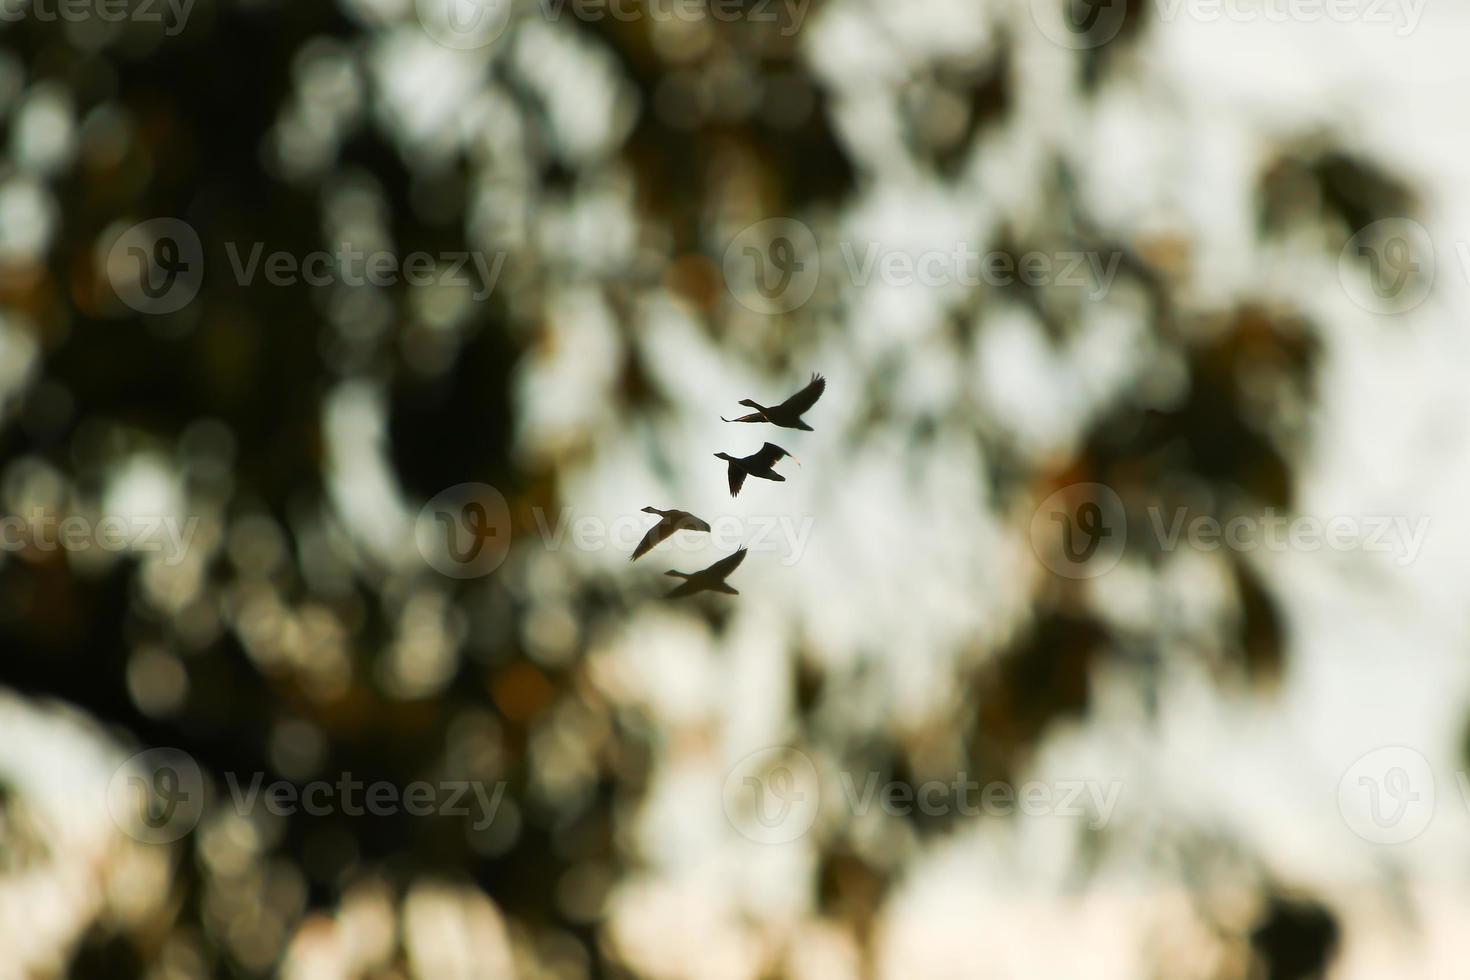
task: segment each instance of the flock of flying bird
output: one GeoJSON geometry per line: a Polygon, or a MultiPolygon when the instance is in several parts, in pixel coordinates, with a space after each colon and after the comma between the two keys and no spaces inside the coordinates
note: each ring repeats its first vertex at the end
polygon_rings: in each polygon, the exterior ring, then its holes
{"type": "MultiPolygon", "coordinates": [[[[762,423],[804,431],[814,431],[801,417],[823,394],[826,382],[822,376],[815,374],[806,386],[779,405],[763,406],[748,398],[738,403],[755,411],[733,419],[720,418],[725,422],[762,423]]],[[[783,482],[785,478],[774,470],[774,464],[786,457],[798,459],[781,447],[767,441],[757,452],[745,457],[733,457],[725,453],[713,454],[728,463],[728,479],[731,497],[738,495],[747,477],[783,482]]],[[[667,598],[679,598],[705,591],[739,594],[725,580],[744,560],[747,550],[744,546],[732,554],[695,573],[670,570],[666,575],[683,579],[683,583],[667,594],[667,598]]],[[[680,530],[710,532],[709,524],[685,511],[675,509],[663,510],[649,506],[642,509],[646,513],[658,515],[661,520],[647,532],[629,560],[637,559],[680,530]]]]}

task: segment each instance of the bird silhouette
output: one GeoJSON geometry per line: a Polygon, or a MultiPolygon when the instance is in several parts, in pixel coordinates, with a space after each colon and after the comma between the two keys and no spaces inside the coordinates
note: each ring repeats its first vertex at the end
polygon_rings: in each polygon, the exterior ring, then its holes
{"type": "Polygon", "coordinates": [[[784,482],[785,478],[773,470],[773,464],[784,457],[790,457],[800,463],[792,454],[777,445],[767,442],[758,452],[746,457],[736,458],[723,453],[715,453],[715,457],[728,461],[728,477],[731,497],[737,496],[747,476],[780,482],[784,482]]]}
{"type": "Polygon", "coordinates": [[[818,374],[813,374],[811,381],[802,389],[779,405],[766,407],[750,399],[741,400],[738,404],[757,410],[750,414],[733,419],[721,418],[725,422],[768,423],[781,427],[807,431],[815,431],[800,418],[822,395],[825,389],[826,379],[818,374]]]}
{"type": "Polygon", "coordinates": [[[686,573],[674,570],[667,571],[666,575],[685,579],[683,583],[668,593],[666,598],[679,598],[689,596],[702,591],[715,591],[738,596],[739,592],[724,581],[743,561],[748,550],[743,547],[732,554],[695,573],[686,573]]]}
{"type": "Polygon", "coordinates": [[[642,508],[642,512],[659,515],[662,519],[647,531],[630,558],[630,562],[637,559],[679,530],[686,530],[708,532],[712,529],[709,524],[687,512],[675,509],[663,510],[649,506],[642,508]]]}

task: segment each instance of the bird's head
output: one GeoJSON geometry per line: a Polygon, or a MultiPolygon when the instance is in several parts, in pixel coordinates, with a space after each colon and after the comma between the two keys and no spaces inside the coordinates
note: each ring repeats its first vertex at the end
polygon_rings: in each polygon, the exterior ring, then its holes
{"type": "Polygon", "coordinates": [[[720,452],[714,454],[715,457],[724,460],[729,461],[733,461],[732,458],[725,453],[720,452]]]}
{"type": "Polygon", "coordinates": [[[750,399],[743,399],[737,403],[746,407],[760,410],[762,406],[750,399]]]}
{"type": "Polygon", "coordinates": [[[640,508],[642,512],[652,514],[659,514],[663,513],[656,508],[650,506],[645,506],[644,508],[640,508]]]}

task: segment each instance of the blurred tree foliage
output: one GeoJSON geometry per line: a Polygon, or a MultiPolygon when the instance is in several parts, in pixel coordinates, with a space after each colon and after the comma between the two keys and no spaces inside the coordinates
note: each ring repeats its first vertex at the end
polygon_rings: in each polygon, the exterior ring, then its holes
{"type": "MultiPolygon", "coordinates": [[[[94,251],[108,227],[157,215],[182,217],[200,232],[207,256],[224,255],[225,243],[263,241],[298,256],[323,247],[324,185],[336,175],[367,175],[379,191],[399,251],[476,249],[465,228],[477,176],[465,158],[426,167],[365,113],[342,138],[332,168],[316,178],[285,179],[271,163],[270,140],[310,47],[327,39],[359,58],[366,42],[362,24],[331,3],[199,3],[187,30],[172,39],[135,24],[103,40],[30,18],[6,27],[0,44],[31,87],[60,87],[83,131],[76,162],[50,182],[59,208],[54,241],[43,256],[9,262],[0,278],[0,303],[32,332],[42,352],[38,377],[4,408],[0,460],[43,459],[82,492],[99,493],[106,461],[143,449],[172,454],[201,419],[223,423],[232,443],[222,505],[227,537],[246,516],[280,532],[285,556],[254,582],[237,557],[249,539],[215,551],[188,609],[167,608],[129,560],[81,573],[61,553],[30,553],[0,564],[0,679],[28,696],[73,703],[142,744],[181,746],[212,772],[278,772],[280,725],[303,719],[326,737],[319,770],[402,784],[439,773],[467,726],[490,732],[519,822],[492,840],[437,820],[332,818],[288,821],[270,854],[303,874],[305,909],[332,909],[354,878],[370,868],[400,887],[427,871],[471,880],[497,903],[523,942],[572,973],[624,972],[599,927],[596,896],[568,901],[565,890],[595,892],[627,869],[618,820],[642,795],[653,734],[639,719],[602,701],[576,662],[539,663],[524,650],[523,600],[500,583],[456,586],[468,618],[492,618],[444,688],[425,698],[398,698],[382,687],[380,663],[403,619],[402,581],[358,567],[340,592],[314,591],[296,535],[330,505],[323,401],[345,378],[372,377],[388,392],[387,445],[393,471],[411,500],[469,480],[504,488],[523,527],[532,507],[556,505],[558,468],[515,456],[517,364],[544,341],[539,325],[559,270],[531,245],[513,257],[522,287],[477,305],[442,370],[426,371],[410,355],[421,334],[402,289],[391,291],[391,326],[356,342],[330,321],[313,287],[252,288],[211,276],[197,302],[168,317],[120,316],[106,308],[94,251]],[[236,614],[262,586],[300,623],[317,612],[346,631],[347,682],[323,697],[291,669],[269,669],[247,649],[236,614]],[[534,791],[532,744],[559,711],[601,730],[592,778],[573,806],[554,805],[534,791]],[[141,710],[129,687],[129,663],[143,645],[179,652],[187,671],[187,700],[166,714],[141,710]],[[189,625],[198,616],[218,618],[218,630],[189,625]]],[[[1257,507],[1291,508],[1293,447],[1308,437],[1261,397],[1310,403],[1317,360],[1312,324],[1264,304],[1220,311],[1205,325],[1180,312],[1170,252],[1188,242],[1118,242],[1082,212],[1063,163],[1056,162],[1054,235],[1126,254],[1122,275],[1149,296],[1150,331],[1183,357],[1185,397],[1168,410],[1122,401],[1095,423],[1078,456],[1056,472],[1031,472],[1002,435],[986,433],[998,488],[1012,497],[1088,479],[1118,488],[1133,515],[1157,502],[1248,499],[1257,507]]],[[[575,24],[579,37],[611,55],[637,94],[640,110],[617,156],[633,173],[640,219],[666,232],[673,255],[707,253],[712,168],[734,156],[750,165],[774,214],[841,207],[865,178],[832,128],[828,99],[793,37],[722,23],[704,50],[675,65],[652,43],[647,25],[608,21],[575,24]],[[659,107],[731,81],[766,80],[766,102],[741,115],[682,116],[659,107]]],[[[1010,776],[1056,720],[1089,711],[1089,677],[1103,658],[1125,658],[1147,676],[1157,638],[1122,635],[1087,606],[1076,584],[1058,580],[1038,598],[1031,627],[971,677],[956,721],[970,770],[989,779],[1010,776]]],[[[277,951],[252,963],[220,935],[197,837],[185,839],[167,921],[132,930],[98,924],[75,955],[74,976],[140,976],[178,929],[195,936],[212,976],[265,973],[289,935],[251,936],[277,951]]],[[[980,131],[1016,124],[1009,44],[981,65],[935,65],[912,83],[910,147],[946,180],[980,131]],[[968,123],[940,137],[922,125],[930,100],[958,98],[968,123]]],[[[1304,194],[1351,227],[1404,208],[1410,197],[1393,179],[1327,146],[1287,154],[1260,179],[1260,232],[1271,236],[1301,217],[1304,194]]],[[[1220,643],[1222,682],[1267,682],[1283,669],[1283,623],[1268,586],[1237,560],[1238,620],[1220,643]]],[[[1247,940],[1271,977],[1316,976],[1337,928],[1320,908],[1277,901],[1247,940]]],[[[589,176],[559,153],[538,97],[497,62],[488,71],[520,104],[529,211],[578,193],[589,176]]],[[[866,937],[893,877],[840,845],[815,870],[821,912],[866,937]]],[[[656,412],[661,395],[632,345],[618,369],[619,413],[656,412]]],[[[670,264],[665,281],[720,326],[710,265],[670,264]]],[[[1081,56],[1094,87],[1145,25],[1144,4],[1131,4],[1127,31],[1114,46],[1081,56]]],[[[794,683],[804,724],[811,725],[827,694],[821,670],[802,660],[794,683]]],[[[860,745],[861,762],[911,781],[910,744],[860,745]]],[[[574,586],[579,621],[618,614],[617,600],[593,580],[574,586]]],[[[1023,296],[1060,340],[1069,322],[1040,298],[1023,296]]],[[[356,76],[366,105],[383,97],[367,71],[356,76]]]]}

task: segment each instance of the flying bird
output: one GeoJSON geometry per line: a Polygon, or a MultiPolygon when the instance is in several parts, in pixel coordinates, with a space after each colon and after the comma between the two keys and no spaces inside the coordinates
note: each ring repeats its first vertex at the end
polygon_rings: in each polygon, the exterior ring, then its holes
{"type": "Polygon", "coordinates": [[[785,478],[773,470],[773,465],[784,457],[790,457],[800,463],[792,454],[777,445],[767,442],[759,451],[749,456],[740,458],[732,457],[724,453],[715,453],[715,457],[728,461],[728,477],[731,497],[737,496],[747,476],[780,482],[784,482],[785,478]]]}
{"type": "Polygon", "coordinates": [[[708,532],[712,529],[709,524],[689,513],[676,509],[662,510],[650,506],[642,508],[642,512],[659,515],[662,519],[648,530],[631,556],[630,561],[637,559],[679,530],[686,530],[708,532]]]}
{"type": "Polygon", "coordinates": [[[738,404],[757,410],[753,413],[733,419],[721,417],[724,422],[758,423],[763,422],[782,427],[806,431],[813,431],[812,427],[806,424],[801,416],[811,408],[822,395],[825,389],[826,379],[818,374],[813,374],[811,381],[802,389],[779,405],[766,407],[750,399],[741,400],[738,404]]]}
{"type": "Polygon", "coordinates": [[[667,594],[666,598],[681,598],[703,591],[715,591],[738,596],[739,592],[724,581],[743,561],[748,550],[742,547],[731,555],[719,560],[702,570],[692,574],[671,570],[665,573],[669,576],[681,578],[685,581],[667,594]]]}

